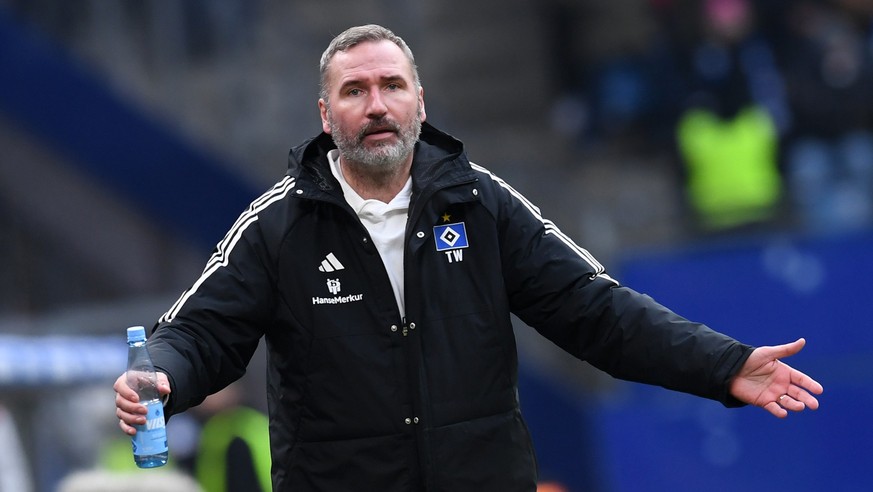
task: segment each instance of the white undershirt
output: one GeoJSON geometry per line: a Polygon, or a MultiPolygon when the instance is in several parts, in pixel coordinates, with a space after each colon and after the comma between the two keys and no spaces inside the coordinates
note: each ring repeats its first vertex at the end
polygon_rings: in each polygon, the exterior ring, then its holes
{"type": "Polygon", "coordinates": [[[341,169],[338,150],[334,149],[328,153],[331,171],[341,185],[345,198],[369,233],[381,257],[387,271],[401,316],[405,316],[403,269],[404,236],[412,190],[411,176],[399,193],[388,204],[375,199],[363,199],[346,181],[341,169]]]}

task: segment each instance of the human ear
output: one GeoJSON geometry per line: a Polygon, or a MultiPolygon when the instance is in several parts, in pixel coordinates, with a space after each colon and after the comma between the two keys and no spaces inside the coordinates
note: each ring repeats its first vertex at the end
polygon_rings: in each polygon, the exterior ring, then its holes
{"type": "Polygon", "coordinates": [[[420,119],[423,123],[426,119],[426,115],[424,99],[424,89],[421,87],[419,87],[418,95],[419,103],[419,113],[420,119]]]}
{"type": "Polygon", "coordinates": [[[318,104],[320,115],[322,122],[322,128],[325,133],[330,134],[331,132],[327,113],[328,111],[327,104],[322,97],[318,100],[318,104]]]}

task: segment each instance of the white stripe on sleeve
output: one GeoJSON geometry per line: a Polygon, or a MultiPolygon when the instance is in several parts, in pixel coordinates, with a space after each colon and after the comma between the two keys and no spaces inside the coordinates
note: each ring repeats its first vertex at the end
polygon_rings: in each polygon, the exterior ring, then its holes
{"type": "Polygon", "coordinates": [[[598,261],[594,257],[591,253],[577,244],[568,236],[564,233],[550,220],[544,218],[541,213],[540,209],[510,185],[487,169],[471,162],[473,169],[486,174],[494,181],[506,190],[523,204],[536,219],[543,223],[546,234],[553,235],[566,245],[590,265],[594,271],[594,276],[599,276],[617,284],[619,283],[605,273],[605,267],[598,261]]]}
{"type": "Polygon", "coordinates": [[[286,176],[262,195],[253,201],[250,205],[239,217],[221,241],[216,245],[216,250],[209,260],[201,275],[188,291],[187,289],[182,295],[160,319],[159,322],[165,322],[172,321],[179,312],[185,303],[214,272],[228,265],[229,256],[245,230],[258,220],[258,214],[274,203],[283,199],[295,185],[295,181],[293,177],[286,176]]]}

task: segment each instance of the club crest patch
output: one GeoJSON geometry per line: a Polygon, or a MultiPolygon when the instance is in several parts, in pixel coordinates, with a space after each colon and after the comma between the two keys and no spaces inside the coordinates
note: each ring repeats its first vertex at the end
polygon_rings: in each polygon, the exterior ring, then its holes
{"type": "Polygon", "coordinates": [[[458,222],[456,223],[434,226],[433,230],[436,247],[436,251],[440,252],[450,250],[466,248],[469,246],[464,222],[458,222]]]}

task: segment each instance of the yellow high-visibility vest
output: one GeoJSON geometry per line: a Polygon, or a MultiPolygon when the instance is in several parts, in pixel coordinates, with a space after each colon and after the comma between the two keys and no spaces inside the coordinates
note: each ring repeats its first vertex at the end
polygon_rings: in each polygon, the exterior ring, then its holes
{"type": "Polygon", "coordinates": [[[731,120],[724,120],[709,111],[701,109],[691,109],[682,116],[678,124],[677,135],[679,146],[688,174],[686,192],[691,204],[706,227],[713,229],[721,229],[745,224],[769,218],[773,215],[781,194],[782,184],[777,162],[778,136],[774,122],[766,111],[756,106],[750,106],[743,109],[731,120]]]}
{"type": "Polygon", "coordinates": [[[196,478],[205,492],[226,492],[227,462],[227,452],[232,441],[236,438],[240,438],[247,444],[253,461],[253,466],[262,491],[271,492],[271,457],[269,443],[269,429],[268,418],[260,412],[246,407],[239,407],[219,414],[209,419],[202,429],[196,465],[196,478]]]}

